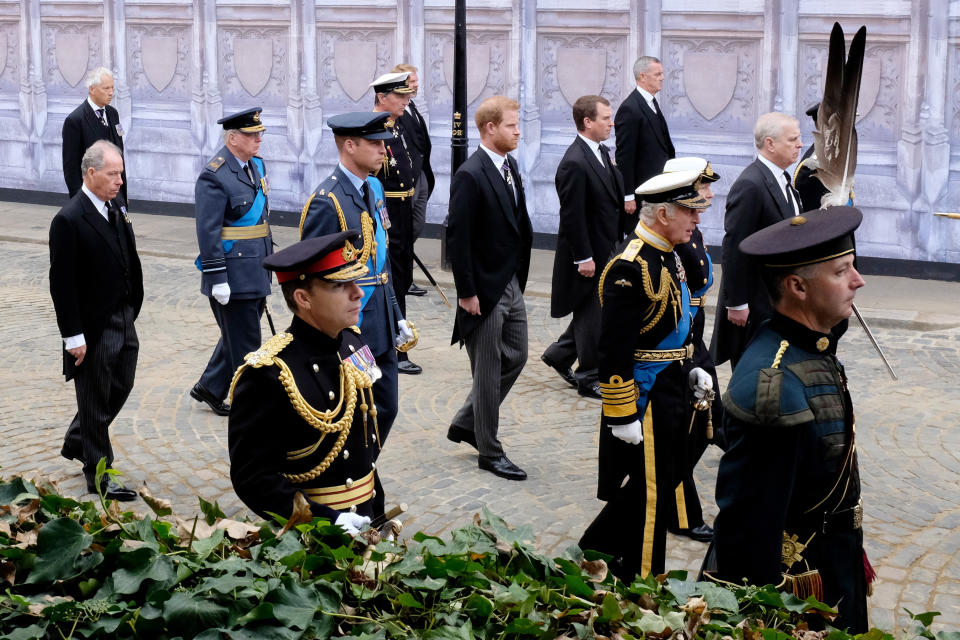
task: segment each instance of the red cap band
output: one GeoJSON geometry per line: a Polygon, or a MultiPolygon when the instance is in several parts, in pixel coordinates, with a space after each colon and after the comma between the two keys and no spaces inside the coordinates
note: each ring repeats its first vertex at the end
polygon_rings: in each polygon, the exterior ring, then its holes
{"type": "Polygon", "coordinates": [[[301,275],[306,275],[324,272],[335,269],[348,263],[343,254],[343,247],[339,247],[319,260],[313,263],[293,271],[276,271],[278,283],[284,283],[296,279],[301,275]]]}

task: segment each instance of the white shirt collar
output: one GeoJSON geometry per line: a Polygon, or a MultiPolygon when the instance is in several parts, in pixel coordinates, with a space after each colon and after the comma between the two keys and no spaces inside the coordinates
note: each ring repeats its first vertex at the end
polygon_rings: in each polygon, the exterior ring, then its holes
{"type": "Polygon", "coordinates": [[[656,97],[655,95],[650,93],[638,85],[637,90],[649,106],[656,111],[653,105],[653,102],[656,97]]]}
{"type": "Polygon", "coordinates": [[[478,148],[482,149],[488,155],[498,171],[502,173],[502,168],[503,164],[506,160],[506,156],[498,153],[486,147],[481,143],[478,148]]]}
{"type": "Polygon", "coordinates": [[[578,137],[586,143],[603,166],[604,162],[600,150],[600,142],[594,141],[588,138],[582,134],[578,132],[578,137]]]}
{"type": "Polygon", "coordinates": [[[80,187],[83,192],[89,199],[97,210],[104,218],[104,219],[110,221],[106,209],[106,202],[101,200],[84,184],[80,187]]]}
{"type": "Polygon", "coordinates": [[[96,115],[97,110],[103,109],[104,111],[104,116],[106,116],[105,106],[103,107],[98,106],[88,95],[87,101],[93,110],[96,115]]]}
{"type": "Polygon", "coordinates": [[[785,189],[785,184],[786,178],[784,174],[784,170],[772,162],[761,154],[758,154],[758,160],[767,167],[779,184],[782,190],[785,189]]]}

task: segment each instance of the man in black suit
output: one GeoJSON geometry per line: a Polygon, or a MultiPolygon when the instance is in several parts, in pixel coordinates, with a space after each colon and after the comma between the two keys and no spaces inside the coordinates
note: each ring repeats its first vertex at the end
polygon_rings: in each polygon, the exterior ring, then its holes
{"type": "Polygon", "coordinates": [[[760,116],[754,128],[754,138],[758,153],[758,159],[746,167],[731,187],[727,197],[724,223],[725,233],[722,245],[723,272],[710,351],[717,366],[729,360],[734,367],[761,322],[772,316],[773,310],[754,261],[739,250],[740,242],[749,235],[779,221],[799,214],[802,210],[786,169],[796,161],[802,144],[798,120],[787,114],[772,112],[760,116]]]}
{"type": "MultiPolygon", "coordinates": [[[[114,92],[114,80],[109,70],[103,67],[98,67],[87,74],[88,98],[65,118],[62,128],[62,169],[69,196],[73,198],[80,190],[85,178],[81,170],[81,161],[86,150],[97,140],[108,140],[123,152],[123,129],[120,124],[117,110],[110,105],[114,92]]],[[[124,206],[128,204],[125,171],[121,177],[123,181],[119,193],[124,206]]]]}
{"type": "Polygon", "coordinates": [[[663,113],[656,97],[662,87],[664,75],[661,60],[650,56],[642,56],[635,62],[633,70],[637,86],[624,100],[616,112],[615,121],[616,145],[616,163],[623,177],[623,194],[625,215],[621,223],[621,235],[630,233],[637,225],[635,189],[652,176],[660,174],[667,160],[675,157],[675,151],[663,113]]]}
{"type": "MultiPolygon", "coordinates": [[[[50,287],[59,329],[64,341],[63,370],[67,380],[75,381],[78,410],[67,431],[61,455],[81,461],[89,492],[96,492],[95,475],[99,459],[105,458],[107,468],[112,467],[114,458],[107,430],[123,406],[133,386],[139,345],[134,323],[143,302],[142,272],[131,224],[124,207],[115,201],[122,182],[123,162],[120,149],[108,141],[97,141],[84,154],[80,164],[84,179],[80,191],[54,217],[49,231],[50,266],[50,287]]],[[[116,484],[104,476],[100,489],[108,499],[135,500],[135,493],[116,484]]]]}
{"type": "MultiPolygon", "coordinates": [[[[416,191],[413,202],[413,226],[412,230],[414,243],[422,233],[426,220],[426,209],[428,200],[435,186],[435,179],[430,162],[432,144],[426,122],[413,100],[417,96],[419,85],[417,68],[409,64],[399,64],[394,67],[393,72],[408,72],[407,85],[411,91],[410,100],[404,113],[400,118],[401,125],[408,134],[409,152],[417,176],[416,191]]],[[[426,290],[412,281],[408,293],[415,296],[424,296],[427,292],[426,290]]]]}
{"type": "Polygon", "coordinates": [[[580,97],[573,105],[573,118],[579,133],[558,166],[555,182],[560,203],[559,224],[552,280],[551,316],[558,318],[573,314],[572,320],[561,336],[545,350],[540,359],[558,372],[564,380],[576,386],[580,395],[601,399],[597,376],[597,355],[600,319],[598,288],[601,269],[596,266],[607,264],[618,239],[618,224],[623,213],[622,178],[611,162],[608,148],[601,143],[609,137],[612,125],[612,111],[608,100],[596,94],[580,97]],[[577,372],[573,373],[571,367],[575,359],[579,362],[577,372]]]}
{"type": "Polygon", "coordinates": [[[458,305],[451,343],[466,344],[473,380],[472,388],[465,402],[453,419],[446,437],[455,442],[466,441],[478,450],[480,468],[507,479],[524,480],[527,474],[507,458],[498,437],[499,407],[519,375],[527,358],[527,320],[523,294],[528,274],[532,241],[532,228],[526,209],[525,198],[517,162],[507,154],[516,148],[519,140],[519,104],[503,95],[485,99],[476,111],[475,120],[481,139],[480,146],[457,171],[452,179],[447,234],[447,248],[457,289],[458,305]]]}

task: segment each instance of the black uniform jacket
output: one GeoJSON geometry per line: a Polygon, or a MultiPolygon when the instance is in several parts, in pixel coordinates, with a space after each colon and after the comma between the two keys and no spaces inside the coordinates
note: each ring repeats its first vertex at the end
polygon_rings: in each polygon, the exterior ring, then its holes
{"type": "Polygon", "coordinates": [[[854,439],[853,410],[843,367],[836,357],[836,335],[817,332],[777,313],[760,330],[739,361],[723,399],[729,447],[719,465],[716,496],[719,513],[715,522],[715,567],[719,577],[739,584],[744,577],[752,584],[780,584],[783,573],[798,574],[814,569],[820,570],[826,604],[841,606],[838,626],[866,632],[865,580],[860,521],[860,483],[854,439]],[[784,535],[807,547],[789,570],[784,563],[784,535]]]}
{"type": "Polygon", "coordinates": [[[812,144],[804,153],[794,172],[793,181],[793,186],[799,193],[802,212],[819,209],[823,196],[829,192],[816,175],[816,165],[815,148],[812,144]]]}
{"type": "Polygon", "coordinates": [[[606,153],[605,165],[601,165],[596,156],[586,143],[578,136],[567,150],[558,166],[555,181],[560,203],[559,224],[552,280],[551,317],[563,317],[582,305],[592,296],[597,296],[600,273],[610,258],[617,241],[619,219],[623,213],[622,178],[606,153]],[[592,258],[597,266],[594,277],[587,278],[579,274],[575,262],[592,258]]]}
{"type": "MultiPolygon", "coordinates": [[[[287,331],[271,338],[260,350],[249,356],[234,378],[229,426],[230,474],[236,493],[248,507],[262,517],[269,519],[268,511],[288,518],[292,511],[295,494],[301,490],[310,501],[314,515],[335,520],[339,512],[349,510],[349,505],[324,505],[313,498],[312,492],[322,488],[340,487],[343,495],[373,491],[375,454],[379,443],[371,416],[365,426],[361,406],[363,402],[358,389],[354,398],[341,396],[341,361],[364,346],[358,335],[349,330],[343,330],[335,340],[295,316],[287,331]],[[315,412],[332,412],[327,422],[343,421],[341,430],[325,433],[305,420],[292,403],[291,394],[315,412]],[[280,360],[288,369],[294,384],[286,387],[280,380],[280,360]],[[323,471],[315,472],[324,462],[328,465],[323,471]],[[360,482],[368,482],[370,487],[362,488],[360,482]]],[[[355,506],[361,515],[370,515],[370,498],[355,506]]]]}
{"type": "Polygon", "coordinates": [[[758,159],[746,167],[731,187],[727,197],[724,221],[725,234],[722,245],[722,258],[723,270],[711,347],[711,354],[716,364],[720,365],[743,350],[742,340],[750,338],[762,321],[770,317],[773,311],[767,292],[759,276],[759,265],[751,257],[741,253],[739,247],[741,241],[754,232],[794,215],[794,210],[788,203],[778,183],[768,168],[758,159]],[[726,308],[749,303],[750,314],[746,332],[741,331],[727,319],[726,308]]]}
{"type": "MultiPolygon", "coordinates": [[[[102,139],[113,143],[123,151],[123,139],[117,110],[109,105],[105,105],[105,115],[108,122],[107,127],[101,122],[87,100],[85,100],[65,118],[62,128],[62,161],[63,173],[69,196],[73,197],[82,188],[83,180],[81,168],[81,160],[86,150],[95,142],[102,139]]],[[[120,193],[124,203],[127,203],[126,175],[125,170],[122,175],[123,183],[120,193]]]]}
{"type": "Polygon", "coordinates": [[[523,187],[518,166],[511,156],[507,156],[514,181],[517,199],[515,203],[501,174],[483,149],[477,149],[458,170],[452,179],[447,232],[447,249],[454,276],[458,298],[479,297],[481,316],[472,316],[458,306],[451,344],[460,342],[474,330],[499,301],[512,277],[516,274],[521,290],[526,287],[532,242],[532,228],[527,212],[523,187]]]}
{"type": "Polygon", "coordinates": [[[650,177],[662,173],[667,160],[675,157],[675,150],[664,119],[652,110],[638,91],[634,88],[622,103],[615,114],[616,152],[616,162],[623,176],[623,195],[633,195],[636,188],[650,177]]]}
{"type": "MultiPolygon", "coordinates": [[[[125,214],[121,214],[116,226],[112,226],[96,209],[86,194],[80,191],[53,218],[49,232],[50,266],[50,287],[60,333],[64,338],[83,333],[88,349],[95,348],[110,316],[124,304],[129,304],[137,316],[144,297],[142,272],[131,222],[125,214]]],[[[64,374],[69,381],[75,372],[75,358],[63,349],[64,374]]]]}
{"type": "Polygon", "coordinates": [[[417,185],[417,189],[424,188],[428,189],[428,197],[432,193],[435,183],[435,178],[430,162],[430,158],[432,150],[432,143],[427,125],[414,102],[411,100],[408,106],[409,111],[405,111],[400,120],[408,144],[408,148],[413,164],[414,174],[418,180],[421,171],[426,175],[427,185],[417,185]]]}
{"type": "MultiPolygon", "coordinates": [[[[630,445],[613,436],[608,426],[625,424],[642,419],[646,405],[652,402],[656,413],[653,420],[678,426],[676,436],[685,436],[689,417],[686,376],[687,364],[677,360],[651,368],[641,381],[635,381],[636,350],[652,350],[683,347],[689,344],[689,320],[682,317],[690,310],[684,307],[682,298],[685,285],[680,278],[677,258],[668,242],[661,238],[662,247],[634,238],[619,246],[620,250],[603,272],[601,281],[602,305],[598,373],[603,401],[599,448],[598,498],[608,500],[614,495],[638,459],[643,459],[642,445],[630,445]]],[[[677,451],[677,459],[682,460],[683,451],[677,451]]]]}

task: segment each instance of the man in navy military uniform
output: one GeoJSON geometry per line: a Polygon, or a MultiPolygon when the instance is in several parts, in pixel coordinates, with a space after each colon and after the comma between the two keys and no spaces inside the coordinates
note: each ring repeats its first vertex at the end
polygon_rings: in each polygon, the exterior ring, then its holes
{"type": "MultiPolygon", "coordinates": [[[[379,168],[385,155],[383,140],[393,135],[383,127],[390,114],[384,113],[359,112],[342,114],[329,118],[328,123],[333,132],[339,154],[339,164],[332,174],[317,187],[304,206],[300,222],[300,237],[304,239],[351,229],[361,229],[361,262],[368,267],[370,273],[356,282],[363,291],[361,315],[358,322],[364,341],[370,348],[382,375],[375,383],[374,389],[381,446],[388,435],[398,411],[397,349],[409,349],[416,343],[415,332],[403,317],[394,294],[391,262],[387,249],[387,228],[390,222],[381,183],[369,174],[379,168]]],[[[378,498],[378,511],[382,511],[382,498],[378,498]]]]}
{"type": "Polygon", "coordinates": [[[380,374],[372,354],[353,327],[359,320],[363,292],[355,281],[368,273],[360,255],[358,229],[303,240],[264,259],[263,266],[275,272],[287,305],[295,315],[289,329],[274,336],[248,357],[235,374],[231,390],[232,409],[229,420],[229,443],[232,483],[239,498],[261,517],[268,518],[270,512],[289,518],[298,493],[304,497],[314,516],[325,517],[354,535],[375,516],[376,455],[379,450],[377,414],[371,401],[372,381],[380,374]]]}
{"type": "MultiPolygon", "coordinates": [[[[383,74],[370,85],[376,93],[375,113],[388,113],[390,117],[385,124],[391,136],[384,140],[386,153],[375,175],[383,186],[386,197],[385,201],[391,223],[389,229],[389,250],[394,280],[394,289],[402,315],[406,313],[406,296],[413,281],[414,207],[414,195],[421,186],[415,184],[418,177],[410,151],[412,143],[400,120],[413,94],[407,83],[409,72],[383,74]]],[[[409,360],[405,351],[398,354],[398,372],[417,375],[422,372],[422,368],[409,360]]]]}
{"type": "Polygon", "coordinates": [[[209,298],[211,309],[222,334],[203,373],[190,392],[191,397],[208,405],[218,415],[227,416],[231,407],[224,401],[230,381],[246,355],[261,344],[260,320],[265,308],[265,299],[271,290],[271,276],[260,263],[272,253],[272,238],[269,226],[268,185],[264,162],[257,154],[265,128],[260,119],[261,108],[257,107],[222,118],[217,122],[223,126],[224,145],[202,170],[195,187],[196,228],[200,254],[196,265],[202,271],[201,292],[209,298]]]}
{"type": "Polygon", "coordinates": [[[598,497],[607,503],[582,536],[579,547],[612,554],[611,570],[623,580],[630,581],[638,574],[643,577],[664,572],[666,532],[676,488],[686,466],[686,437],[692,409],[691,403],[712,391],[712,380],[706,372],[692,365],[693,346],[690,342],[690,295],[675,245],[688,242],[699,221],[699,212],[710,204],[698,192],[699,170],[659,174],[636,188],[636,198],[643,201],[636,230],[605,268],[599,283],[602,306],[598,364],[603,406],[600,431],[598,497]]]}
{"type": "Polygon", "coordinates": [[[873,573],[863,549],[862,505],[855,439],[854,415],[845,369],[836,356],[838,335],[831,329],[851,314],[856,291],[865,284],[854,265],[853,233],[863,219],[860,211],[850,206],[807,212],[755,232],[740,243],[740,251],[756,258],[775,309],[772,318],[762,325],[741,358],[724,395],[726,435],[730,444],[719,465],[715,496],[719,511],[715,524],[715,538],[703,567],[708,576],[738,584],[779,584],[802,599],[813,596],[840,611],[832,625],[858,635],[868,630],[866,596],[873,573]]]}
{"type": "MultiPolygon", "coordinates": [[[[696,411],[688,427],[687,464],[682,480],[675,489],[675,516],[668,528],[671,533],[683,535],[702,542],[709,542],[713,536],[713,529],[704,522],[701,505],[692,471],[706,449],[708,442],[713,441],[721,426],[722,414],[722,402],[717,398],[712,401],[703,403],[701,409],[696,411]]],[[[690,241],[675,246],[675,251],[683,266],[691,299],[691,341],[694,347],[693,363],[711,375],[714,390],[719,388],[715,366],[703,341],[705,322],[703,308],[706,302],[706,296],[713,283],[713,265],[699,227],[693,231],[690,241]]],[[[704,158],[685,157],[667,160],[664,167],[665,172],[692,170],[699,171],[698,191],[709,203],[714,196],[710,184],[721,178],[704,158]]]]}

